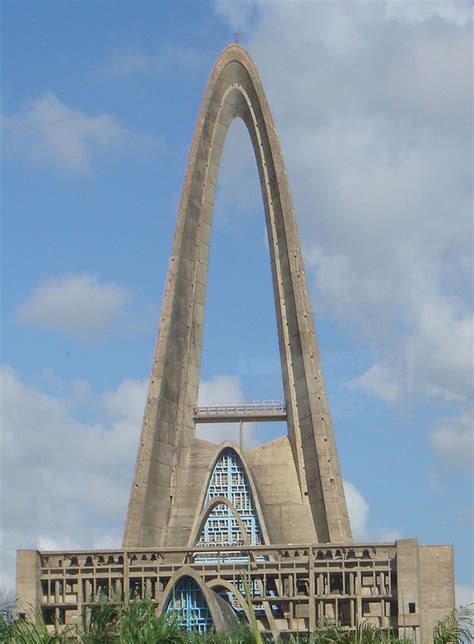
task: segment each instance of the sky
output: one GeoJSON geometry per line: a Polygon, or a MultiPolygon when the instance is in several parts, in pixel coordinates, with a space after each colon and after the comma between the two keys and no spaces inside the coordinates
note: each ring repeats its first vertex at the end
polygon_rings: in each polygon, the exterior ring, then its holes
{"type": "MultiPolygon", "coordinates": [[[[415,537],[423,544],[455,544],[457,603],[473,602],[473,489],[472,136],[472,5],[461,0],[438,2],[371,1],[127,2],[2,2],[2,338],[1,547],[0,587],[14,588],[15,548],[103,548],[120,546],[179,198],[196,118],[211,67],[222,49],[237,37],[257,64],[281,140],[300,233],[337,444],[355,538],[370,541],[415,537]]],[[[247,132],[241,122],[233,122],[225,144],[215,203],[200,391],[202,402],[282,399],[282,389],[268,249],[256,167],[247,132]]],[[[284,425],[246,426],[245,439],[248,448],[285,433],[284,425]]],[[[200,429],[201,436],[217,442],[236,433],[234,427],[200,429]]]]}

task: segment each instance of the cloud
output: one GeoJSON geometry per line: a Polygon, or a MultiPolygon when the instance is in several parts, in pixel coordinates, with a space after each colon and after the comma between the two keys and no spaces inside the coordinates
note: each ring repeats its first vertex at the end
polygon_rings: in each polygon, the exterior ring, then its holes
{"type": "Polygon", "coordinates": [[[95,276],[85,274],[68,275],[52,279],[39,285],[20,307],[17,312],[17,319],[23,323],[61,331],[83,339],[107,330],[114,325],[123,313],[126,305],[130,298],[130,294],[121,286],[111,283],[100,283],[95,276]]]}
{"type": "Polygon", "coordinates": [[[456,471],[460,470],[472,474],[474,470],[474,409],[466,409],[457,416],[448,420],[439,423],[432,428],[429,435],[431,444],[440,463],[442,463],[452,468],[456,471]]]}
{"type": "Polygon", "coordinates": [[[243,393],[241,381],[237,375],[217,375],[208,380],[201,381],[199,391],[199,404],[203,405],[215,403],[234,402],[242,402],[245,398],[243,393]]]}
{"type": "Polygon", "coordinates": [[[358,489],[350,482],[344,480],[343,482],[347,505],[354,539],[360,541],[366,540],[368,536],[368,531],[367,524],[369,512],[369,507],[366,501],[358,489]]]}
{"type": "MultiPolygon", "coordinates": [[[[240,378],[236,375],[217,375],[206,381],[201,381],[199,391],[199,404],[202,405],[220,403],[235,403],[244,401],[245,399],[240,378]]],[[[226,440],[231,440],[238,445],[239,443],[239,425],[236,423],[227,423],[217,424],[210,423],[197,425],[196,437],[218,444],[226,440]]],[[[249,449],[263,443],[261,435],[256,434],[256,423],[244,423],[244,445],[245,449],[249,449]]]]}
{"type": "Polygon", "coordinates": [[[42,169],[46,167],[59,170],[63,172],[84,174],[91,171],[94,160],[104,153],[137,150],[149,150],[158,143],[149,138],[140,137],[125,128],[111,115],[103,112],[93,115],[66,105],[52,93],[47,92],[27,105],[23,111],[13,115],[7,115],[2,118],[2,125],[5,151],[9,157],[20,158],[36,168],[42,169]]]}
{"type": "MultiPolygon", "coordinates": [[[[443,399],[446,403],[464,403],[472,394],[472,348],[473,319],[470,298],[471,267],[471,183],[468,173],[473,161],[470,139],[472,75],[471,70],[472,9],[465,3],[270,3],[260,0],[252,4],[256,18],[247,25],[247,46],[256,62],[275,117],[290,178],[309,278],[314,280],[317,290],[316,318],[324,314],[341,323],[376,356],[372,368],[351,383],[392,404],[413,400],[443,399]]],[[[253,159],[248,155],[247,167],[226,167],[235,185],[248,176],[253,159]]],[[[233,18],[219,4],[217,10],[232,25],[233,18]]]]}
{"type": "Polygon", "coordinates": [[[457,584],[455,585],[456,605],[458,607],[472,605],[474,604],[474,587],[470,585],[457,584]]]}
{"type": "Polygon", "coordinates": [[[462,0],[458,2],[451,2],[431,0],[428,2],[421,2],[402,0],[391,0],[385,4],[388,18],[400,19],[405,21],[424,22],[434,17],[438,17],[457,24],[463,26],[472,20],[472,6],[469,0],[462,0]]]}
{"type": "Polygon", "coordinates": [[[386,528],[380,528],[374,531],[374,536],[376,541],[387,542],[393,542],[403,538],[402,532],[396,529],[386,528]]]}
{"type": "Polygon", "coordinates": [[[399,397],[399,383],[394,380],[392,373],[381,364],[375,364],[363,374],[347,383],[348,388],[361,388],[378,398],[387,402],[393,402],[399,397]]]}
{"type": "Polygon", "coordinates": [[[255,12],[255,3],[251,2],[244,2],[232,3],[225,0],[216,0],[214,4],[215,11],[220,16],[235,29],[243,29],[247,28],[255,12]]]}
{"type": "Polygon", "coordinates": [[[120,545],[146,394],[146,383],[133,380],[124,381],[116,389],[82,398],[77,409],[71,411],[70,400],[75,394],[75,384],[63,383],[63,396],[53,396],[26,385],[12,369],[4,366],[0,372],[1,385],[2,449],[1,477],[3,546],[2,551],[2,585],[13,586],[15,548],[41,548],[54,549],[72,547],[89,548],[101,544],[120,545]],[[76,418],[84,411],[95,418],[89,423],[81,422],[76,418]]]}
{"type": "Polygon", "coordinates": [[[353,537],[357,541],[373,541],[392,542],[402,538],[402,534],[399,530],[388,527],[378,528],[372,525],[369,519],[370,508],[361,491],[351,482],[343,479],[343,484],[353,537]]]}
{"type": "Polygon", "coordinates": [[[159,51],[153,52],[140,49],[126,50],[114,49],[100,69],[101,73],[113,76],[124,76],[148,74],[156,74],[160,75],[168,72],[172,69],[173,73],[182,72],[187,74],[195,72],[199,68],[208,62],[202,51],[188,46],[169,46],[162,47],[159,51]]]}
{"type": "MultiPolygon", "coordinates": [[[[9,366],[2,366],[0,372],[2,435],[1,468],[2,512],[0,586],[14,587],[15,548],[32,548],[55,550],[65,548],[97,548],[116,547],[120,545],[145,402],[147,385],[146,381],[126,380],[113,389],[96,394],[86,382],[54,380],[55,396],[29,386],[9,366]],[[88,422],[79,421],[80,416],[90,418],[88,422]]],[[[221,375],[200,383],[201,402],[242,401],[242,389],[238,376],[221,375]]],[[[361,493],[351,482],[343,481],[354,537],[359,540],[366,540],[371,533],[368,527],[369,506],[361,493]]],[[[233,426],[223,428],[199,426],[198,435],[214,442],[232,439],[239,442],[233,426]]],[[[262,442],[250,426],[246,431],[246,446],[250,447],[262,442]]],[[[385,537],[391,541],[398,533],[386,530],[385,537]]],[[[50,387],[51,377],[49,373],[46,384],[50,387]]]]}

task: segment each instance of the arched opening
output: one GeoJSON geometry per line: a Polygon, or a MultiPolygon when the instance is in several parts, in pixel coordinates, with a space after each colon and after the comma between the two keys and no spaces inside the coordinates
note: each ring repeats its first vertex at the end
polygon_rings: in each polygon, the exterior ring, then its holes
{"type": "Polygon", "coordinates": [[[215,545],[224,546],[247,545],[248,541],[247,535],[244,524],[241,521],[230,503],[218,502],[211,502],[209,509],[205,514],[205,521],[202,527],[199,540],[196,545],[205,546],[211,546],[215,545]]]}
{"type": "MultiPolygon", "coordinates": [[[[284,400],[282,378],[269,249],[260,184],[255,156],[247,126],[241,118],[236,118],[230,125],[224,141],[217,182],[209,257],[199,399],[201,405],[227,402],[284,400]]],[[[230,439],[247,450],[288,434],[286,421],[258,423],[245,421],[240,429],[238,421],[196,425],[196,436],[216,444],[230,439]]]]}
{"type": "Polygon", "coordinates": [[[186,576],[181,578],[172,591],[166,607],[166,613],[174,613],[178,616],[179,624],[183,629],[196,631],[200,633],[205,633],[213,626],[213,622],[208,604],[201,589],[193,578],[186,576]]]}
{"type": "Polygon", "coordinates": [[[251,617],[247,603],[247,602],[240,589],[236,588],[233,584],[224,580],[220,579],[218,580],[214,580],[210,585],[215,593],[225,601],[232,609],[239,621],[243,621],[249,623],[251,622],[251,617]]]}
{"type": "Polygon", "coordinates": [[[246,534],[248,545],[260,545],[263,541],[261,529],[250,487],[249,481],[242,463],[236,452],[231,447],[226,447],[221,453],[215,465],[209,481],[204,501],[203,507],[207,507],[217,497],[226,499],[229,503],[218,503],[208,515],[196,543],[202,546],[213,545],[243,545],[244,541],[239,523],[244,526],[246,534]]]}

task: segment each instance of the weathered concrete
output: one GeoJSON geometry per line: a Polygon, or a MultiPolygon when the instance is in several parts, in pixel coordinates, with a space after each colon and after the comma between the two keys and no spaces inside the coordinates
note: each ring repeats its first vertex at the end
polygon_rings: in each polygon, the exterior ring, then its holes
{"type": "Polygon", "coordinates": [[[452,545],[444,546],[419,546],[419,589],[421,601],[420,620],[424,641],[432,642],[433,627],[436,622],[444,617],[455,605],[454,555],[452,545]]]}
{"type": "Polygon", "coordinates": [[[217,594],[218,588],[231,591],[245,615],[250,614],[239,588],[244,574],[257,590],[250,600],[263,608],[258,613],[259,628],[268,634],[312,632],[319,623],[330,621],[352,631],[364,622],[424,644],[431,642],[434,623],[454,607],[453,555],[451,546],[419,546],[414,538],[387,544],[353,544],[322,376],[298,237],[279,143],[256,69],[243,49],[233,44],[219,58],[209,81],[196,128],[184,186],[170,266],[128,514],[123,549],[103,551],[47,552],[19,550],[17,554],[17,579],[18,609],[24,613],[28,607],[40,607],[49,629],[61,630],[64,625],[76,625],[100,593],[150,596],[162,612],[178,580],[185,576],[193,578],[206,600],[216,630],[225,630],[233,619],[232,608],[217,594]],[[245,452],[229,441],[218,446],[194,437],[194,408],[197,403],[212,208],[222,145],[231,120],[239,116],[246,122],[253,143],[261,181],[269,241],[289,435],[245,452]],[[259,525],[258,545],[251,545],[243,520],[229,497],[205,497],[214,467],[223,449],[233,449],[246,477],[246,492],[259,525]],[[206,541],[197,546],[207,516],[218,505],[226,506],[238,526],[238,537],[230,547],[206,541]]]}
{"type": "Polygon", "coordinates": [[[40,562],[37,550],[30,550],[22,549],[17,551],[16,564],[16,595],[18,599],[16,607],[18,612],[26,614],[40,606],[41,600],[40,575],[40,562]]]}
{"type": "Polygon", "coordinates": [[[306,501],[301,496],[297,474],[288,437],[283,437],[244,453],[256,486],[256,494],[261,504],[266,524],[269,528],[269,543],[292,543],[317,542],[316,533],[306,501]]]}
{"type": "MultiPolygon", "coordinates": [[[[352,536],[321,368],[310,302],[289,187],[278,138],[267,101],[255,67],[248,55],[240,46],[232,45],[225,49],[217,61],[207,87],[196,126],[184,183],[161,318],[123,544],[132,547],[176,544],[176,513],[183,513],[181,481],[188,481],[189,452],[193,450],[194,427],[193,410],[197,404],[211,225],[216,183],[224,140],[231,121],[239,117],[245,122],[251,138],[259,173],[268,234],[285,398],[288,417],[288,436],[298,485],[299,505],[309,517],[301,522],[308,527],[307,539],[315,537],[320,542],[348,541],[352,536]]],[[[269,532],[278,532],[269,515],[269,532]]]]}
{"type": "Polygon", "coordinates": [[[185,548],[128,549],[62,552],[18,551],[18,592],[24,579],[30,591],[29,599],[43,610],[51,630],[79,623],[85,607],[96,600],[98,593],[148,596],[155,602],[159,613],[165,610],[173,588],[182,577],[192,577],[201,590],[210,609],[214,625],[219,630],[226,630],[233,617],[231,606],[223,604],[215,591],[224,588],[231,591],[246,615],[246,602],[238,589],[243,575],[260,588],[260,598],[254,597],[255,603],[261,603],[264,610],[257,615],[259,628],[268,634],[295,634],[314,630],[317,624],[329,620],[354,631],[360,623],[370,623],[386,632],[391,629],[419,644],[431,644],[433,628],[437,620],[447,614],[454,606],[452,550],[449,546],[419,546],[414,538],[391,543],[333,544],[329,545],[293,544],[274,546],[241,546],[206,548],[207,562],[202,562],[203,551],[194,546],[185,548]],[[225,554],[240,551],[241,559],[225,563],[225,554]]]}

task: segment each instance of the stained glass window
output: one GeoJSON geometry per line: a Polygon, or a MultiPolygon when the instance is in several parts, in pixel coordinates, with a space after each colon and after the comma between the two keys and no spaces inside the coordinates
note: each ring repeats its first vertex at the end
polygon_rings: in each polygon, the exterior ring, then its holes
{"type": "Polygon", "coordinates": [[[204,634],[213,624],[208,605],[200,588],[192,578],[188,577],[183,577],[174,588],[166,609],[166,613],[175,612],[178,616],[180,626],[189,630],[194,630],[204,634]]]}
{"type": "MultiPolygon", "coordinates": [[[[242,464],[235,451],[227,447],[221,454],[214,468],[209,484],[204,503],[205,507],[213,498],[221,496],[229,500],[244,525],[250,545],[260,545],[262,541],[261,530],[255,510],[248,480],[242,464]]],[[[213,508],[206,521],[197,545],[243,545],[243,540],[239,524],[231,510],[228,506],[222,503],[217,505],[213,508]]]]}

